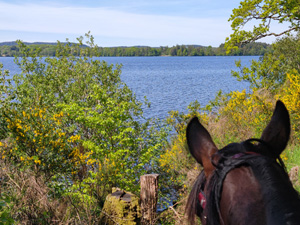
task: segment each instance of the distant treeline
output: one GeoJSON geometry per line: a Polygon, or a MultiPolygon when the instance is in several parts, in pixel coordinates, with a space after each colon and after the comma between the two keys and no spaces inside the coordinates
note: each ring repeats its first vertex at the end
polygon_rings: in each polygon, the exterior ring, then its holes
{"type": "MultiPolygon", "coordinates": [[[[223,43],[219,47],[192,45],[178,45],[171,47],[149,47],[145,46],[123,47],[99,47],[99,51],[101,56],[222,56],[226,55],[223,43]]],[[[270,48],[270,44],[263,43],[257,42],[259,43],[250,43],[246,45],[231,53],[230,55],[264,55],[270,48]]],[[[4,57],[19,56],[19,49],[15,42],[6,42],[4,43],[0,43],[0,56],[4,57]]],[[[29,47],[33,49],[39,47],[41,50],[41,56],[55,56],[56,50],[56,45],[53,43],[26,43],[29,47]]]]}

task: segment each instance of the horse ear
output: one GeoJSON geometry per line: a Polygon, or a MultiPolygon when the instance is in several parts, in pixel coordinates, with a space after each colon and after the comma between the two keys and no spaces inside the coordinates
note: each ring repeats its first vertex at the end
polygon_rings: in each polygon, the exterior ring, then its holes
{"type": "Polygon", "coordinates": [[[215,168],[212,164],[211,162],[211,158],[213,154],[217,152],[217,148],[212,139],[208,131],[202,126],[197,117],[194,117],[188,124],[186,133],[189,150],[192,155],[197,161],[199,163],[203,166],[206,177],[207,175],[208,177],[215,168]]]}
{"type": "Polygon", "coordinates": [[[272,117],[271,120],[267,126],[264,130],[262,134],[261,139],[267,143],[272,148],[272,152],[268,152],[270,153],[272,157],[277,158],[282,152],[285,148],[288,142],[290,134],[290,120],[288,111],[285,106],[282,102],[278,100],[272,117]]]}

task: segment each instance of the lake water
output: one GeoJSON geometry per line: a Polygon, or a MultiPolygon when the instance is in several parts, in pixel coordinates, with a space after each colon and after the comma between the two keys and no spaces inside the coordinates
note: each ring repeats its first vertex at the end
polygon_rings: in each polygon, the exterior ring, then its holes
{"type": "MultiPolygon", "coordinates": [[[[151,104],[151,108],[146,108],[144,111],[146,118],[150,117],[165,118],[170,110],[178,110],[181,112],[186,112],[186,109],[190,102],[197,100],[204,107],[209,101],[214,99],[216,93],[220,90],[227,92],[235,90],[242,90],[248,88],[248,84],[244,82],[238,82],[235,78],[231,76],[231,70],[238,70],[235,66],[235,61],[241,59],[243,65],[250,66],[252,59],[258,60],[259,56],[209,56],[205,57],[101,57],[101,59],[113,64],[123,64],[121,78],[133,91],[136,95],[138,99],[142,100],[145,95],[151,104]]],[[[4,64],[3,68],[10,70],[12,75],[19,72],[19,71],[12,58],[0,57],[0,62],[4,64]]]]}

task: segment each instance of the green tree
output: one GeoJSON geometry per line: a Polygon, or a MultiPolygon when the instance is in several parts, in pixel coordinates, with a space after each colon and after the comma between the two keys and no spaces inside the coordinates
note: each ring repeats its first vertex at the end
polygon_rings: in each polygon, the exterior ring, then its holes
{"type": "Polygon", "coordinates": [[[264,37],[269,36],[280,36],[284,34],[288,33],[292,31],[299,31],[300,25],[300,5],[298,0],[289,0],[285,1],[281,0],[244,0],[240,2],[239,7],[234,9],[230,18],[229,19],[233,32],[226,40],[225,46],[228,52],[233,49],[236,49],[238,45],[255,41],[264,37]],[[276,33],[271,31],[271,24],[275,22],[289,24],[289,28],[280,32],[281,33],[276,33]],[[259,24],[253,26],[252,30],[247,31],[243,28],[247,25],[254,20],[258,20],[259,24]]]}
{"type": "Polygon", "coordinates": [[[282,38],[272,45],[272,49],[271,49],[261,57],[259,61],[253,60],[250,67],[242,67],[240,61],[236,62],[236,64],[239,69],[239,71],[232,72],[235,77],[239,80],[242,80],[250,82],[251,86],[255,88],[266,88],[273,92],[277,89],[285,82],[287,73],[292,73],[296,70],[299,74],[300,70],[300,57],[299,59],[300,51],[300,34],[293,36],[290,35],[282,38]]]}
{"type": "Polygon", "coordinates": [[[205,55],[209,56],[213,56],[214,54],[212,46],[208,46],[206,49],[205,55]]]}

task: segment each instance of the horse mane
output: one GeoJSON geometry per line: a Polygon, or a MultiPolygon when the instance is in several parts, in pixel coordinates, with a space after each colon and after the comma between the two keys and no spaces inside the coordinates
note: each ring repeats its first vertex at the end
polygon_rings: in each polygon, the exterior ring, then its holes
{"type": "Polygon", "coordinates": [[[185,211],[187,213],[187,217],[190,224],[194,224],[195,220],[195,215],[198,215],[200,218],[201,212],[202,214],[202,209],[200,206],[198,199],[198,195],[201,189],[201,187],[206,181],[204,172],[203,169],[196,179],[188,198],[185,211]]]}
{"type": "MultiPolygon", "coordinates": [[[[282,224],[296,224],[300,217],[299,213],[300,209],[300,199],[299,194],[295,191],[286,171],[284,164],[280,158],[277,160],[268,156],[266,152],[266,148],[270,148],[264,142],[258,139],[250,139],[244,142],[230,144],[216,153],[220,156],[219,162],[215,165],[216,169],[207,184],[210,191],[209,195],[207,197],[207,225],[220,225],[220,221],[218,215],[220,215],[219,205],[222,193],[222,186],[228,172],[236,167],[246,166],[251,168],[261,187],[263,199],[267,202],[266,207],[267,222],[268,220],[271,225],[282,224]],[[251,143],[254,141],[258,141],[261,145],[255,145],[251,143]],[[258,154],[246,154],[246,152],[253,152],[258,154]],[[234,158],[234,156],[241,154],[238,158],[234,158]]],[[[201,213],[201,208],[199,204],[198,197],[201,187],[205,181],[205,177],[203,172],[201,172],[196,181],[188,198],[186,210],[190,224],[194,224],[196,213],[199,217],[201,213]]]]}

